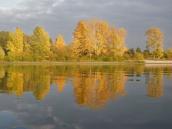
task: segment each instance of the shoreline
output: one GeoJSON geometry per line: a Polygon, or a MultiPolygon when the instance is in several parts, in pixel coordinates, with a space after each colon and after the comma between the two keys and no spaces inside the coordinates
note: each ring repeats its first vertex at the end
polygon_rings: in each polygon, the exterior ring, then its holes
{"type": "Polygon", "coordinates": [[[137,61],[130,60],[128,61],[116,61],[112,62],[100,61],[101,62],[97,61],[91,61],[93,62],[87,61],[82,61],[78,62],[74,61],[59,62],[47,61],[41,61],[35,62],[23,61],[7,62],[0,62],[0,65],[145,65],[149,66],[154,65],[172,65],[172,60],[157,61],[153,60],[149,60],[137,61]]]}

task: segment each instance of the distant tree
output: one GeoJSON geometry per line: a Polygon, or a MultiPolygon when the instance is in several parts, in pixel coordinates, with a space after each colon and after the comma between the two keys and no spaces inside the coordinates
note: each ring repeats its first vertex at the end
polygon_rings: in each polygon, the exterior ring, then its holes
{"type": "Polygon", "coordinates": [[[147,43],[147,47],[152,53],[154,58],[161,58],[163,55],[163,49],[164,35],[159,28],[151,28],[147,30],[145,34],[146,34],[147,38],[147,42],[145,43],[147,43]]]}
{"type": "Polygon", "coordinates": [[[148,59],[149,58],[151,54],[149,50],[144,50],[143,53],[145,59],[148,59]]]}
{"type": "Polygon", "coordinates": [[[31,35],[31,39],[30,46],[31,44],[32,57],[34,61],[47,60],[49,59],[50,53],[50,39],[49,35],[44,29],[44,28],[38,26],[38,27],[35,28],[32,37],[31,35]]]}
{"type": "Polygon", "coordinates": [[[142,53],[136,52],[134,57],[135,57],[136,60],[144,60],[144,55],[142,53]]]}
{"type": "Polygon", "coordinates": [[[130,58],[133,58],[135,54],[135,50],[132,48],[128,50],[128,55],[129,53],[130,58]]]}
{"type": "Polygon", "coordinates": [[[144,54],[143,54],[141,49],[140,48],[136,48],[134,56],[136,60],[144,60],[144,54]]]}
{"type": "Polygon", "coordinates": [[[136,48],[136,53],[142,53],[142,52],[141,48],[136,48]]]}
{"type": "Polygon", "coordinates": [[[16,31],[14,32],[10,32],[9,35],[9,39],[7,43],[7,49],[6,47],[7,52],[8,60],[12,61],[17,60],[22,60],[23,48],[23,43],[24,33],[20,28],[16,28],[16,31]]]}
{"type": "Polygon", "coordinates": [[[172,48],[169,48],[166,53],[168,59],[172,59],[172,48]]]}

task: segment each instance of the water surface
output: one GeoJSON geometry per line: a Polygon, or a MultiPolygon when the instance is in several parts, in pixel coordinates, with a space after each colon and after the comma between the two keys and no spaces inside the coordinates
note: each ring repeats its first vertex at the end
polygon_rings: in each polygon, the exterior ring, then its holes
{"type": "Polygon", "coordinates": [[[56,66],[17,66],[5,65],[0,67],[0,129],[172,129],[172,67],[150,66],[147,67],[142,65],[126,66],[56,66]]]}

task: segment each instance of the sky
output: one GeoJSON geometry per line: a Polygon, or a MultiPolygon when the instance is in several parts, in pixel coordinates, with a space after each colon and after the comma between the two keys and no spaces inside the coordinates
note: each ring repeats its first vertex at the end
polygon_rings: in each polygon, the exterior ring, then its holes
{"type": "Polygon", "coordinates": [[[145,31],[150,27],[159,27],[165,35],[165,48],[172,47],[172,0],[0,0],[0,31],[4,30],[7,31],[13,31],[17,27],[21,27],[27,34],[31,34],[34,28],[39,25],[44,27],[48,32],[53,39],[59,34],[65,35],[66,42],[70,42],[72,39],[72,34],[79,20],[86,19],[96,19],[105,20],[109,22],[113,26],[118,27],[122,27],[126,28],[128,32],[127,41],[127,46],[136,48],[137,47],[145,48],[145,40],[146,42],[145,31]]]}

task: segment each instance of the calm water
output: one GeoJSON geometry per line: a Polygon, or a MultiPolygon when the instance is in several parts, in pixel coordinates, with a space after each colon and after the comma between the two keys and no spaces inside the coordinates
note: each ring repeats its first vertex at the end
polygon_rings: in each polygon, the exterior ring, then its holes
{"type": "Polygon", "coordinates": [[[0,66],[0,129],[172,129],[172,67],[152,67],[154,66],[145,67],[141,65],[126,67],[128,66],[0,66]]]}

